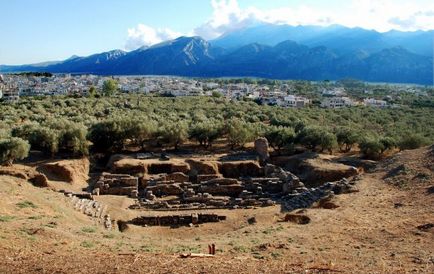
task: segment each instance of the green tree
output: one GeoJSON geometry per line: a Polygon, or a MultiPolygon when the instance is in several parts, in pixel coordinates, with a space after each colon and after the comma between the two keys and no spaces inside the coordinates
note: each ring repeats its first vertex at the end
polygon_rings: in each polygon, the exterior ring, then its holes
{"type": "Polygon", "coordinates": [[[226,124],[226,131],[227,133],[228,141],[232,149],[233,149],[237,146],[242,147],[247,143],[254,140],[254,134],[250,126],[250,125],[243,121],[242,120],[233,118],[226,124]]]}
{"type": "Polygon", "coordinates": [[[293,128],[287,127],[275,127],[271,126],[265,133],[265,136],[269,143],[271,147],[280,153],[281,149],[285,147],[287,148],[291,148],[294,144],[295,138],[295,132],[293,128]]]}
{"type": "Polygon", "coordinates": [[[156,123],[147,119],[144,118],[140,120],[133,120],[132,123],[130,127],[130,131],[127,135],[133,140],[134,140],[135,144],[138,145],[144,150],[146,142],[153,138],[156,135],[157,131],[157,127],[156,123]]]}
{"type": "Polygon", "coordinates": [[[66,151],[71,153],[77,156],[83,156],[88,155],[88,148],[89,146],[87,138],[87,128],[82,125],[73,123],[69,123],[67,127],[60,132],[59,146],[66,151]]]}
{"type": "Polygon", "coordinates": [[[100,122],[92,125],[88,136],[89,140],[93,143],[92,148],[97,151],[106,153],[121,150],[124,148],[126,138],[125,129],[122,125],[121,119],[113,119],[100,122]]]}
{"type": "Polygon", "coordinates": [[[336,136],[332,132],[324,131],[323,132],[322,136],[321,134],[320,145],[319,144],[321,151],[322,152],[326,150],[331,154],[332,154],[333,150],[337,145],[336,136]]]}
{"type": "Polygon", "coordinates": [[[396,140],[394,138],[386,136],[387,137],[384,137],[380,138],[379,142],[381,143],[383,147],[381,151],[381,154],[384,154],[385,151],[394,149],[395,147],[396,149],[397,144],[396,140]]]}
{"type": "Polygon", "coordinates": [[[58,152],[59,146],[59,130],[54,129],[38,125],[39,124],[25,124],[25,125],[12,129],[12,136],[21,138],[28,141],[30,144],[32,149],[41,151],[48,155],[54,156],[58,152]]]}
{"type": "Polygon", "coordinates": [[[321,151],[327,150],[331,153],[333,148],[337,145],[336,136],[332,133],[323,128],[319,127],[304,127],[298,134],[296,139],[298,143],[314,151],[320,146],[321,151]]]}
{"type": "Polygon", "coordinates": [[[372,159],[377,159],[381,157],[383,150],[384,152],[384,147],[382,143],[380,142],[378,138],[370,137],[371,138],[366,138],[359,143],[359,146],[360,150],[365,157],[372,159]]]}
{"type": "Polygon", "coordinates": [[[217,98],[221,98],[223,96],[222,93],[221,93],[217,91],[212,91],[212,97],[217,98]]]}
{"type": "Polygon", "coordinates": [[[177,150],[181,144],[185,142],[188,138],[188,128],[186,123],[184,122],[172,122],[165,126],[161,132],[160,133],[161,139],[163,143],[173,146],[175,150],[177,150]]]}
{"type": "Polygon", "coordinates": [[[398,146],[400,150],[410,150],[419,148],[428,144],[429,143],[427,139],[421,135],[417,134],[411,134],[405,136],[399,141],[398,146]]]}
{"type": "Polygon", "coordinates": [[[25,158],[29,155],[30,146],[28,142],[20,138],[12,137],[12,138],[0,140],[0,163],[3,165],[12,165],[15,160],[20,160],[25,158]]]}
{"type": "Polygon", "coordinates": [[[111,96],[115,94],[118,90],[118,83],[116,80],[112,79],[107,79],[109,80],[104,81],[102,91],[105,97],[106,96],[111,96]]]}
{"type": "Polygon", "coordinates": [[[221,137],[222,133],[222,127],[218,122],[214,121],[208,121],[204,122],[192,125],[189,130],[189,139],[196,140],[200,145],[205,147],[206,148],[210,147],[214,141],[221,137]]]}
{"type": "Polygon", "coordinates": [[[350,152],[354,145],[358,143],[360,139],[360,136],[358,132],[352,129],[348,128],[339,128],[337,131],[336,135],[337,139],[337,142],[342,153],[343,152],[350,152]]]}
{"type": "Polygon", "coordinates": [[[91,86],[89,89],[88,93],[89,97],[90,97],[92,98],[97,96],[98,94],[98,92],[96,88],[94,87],[96,86],[91,86]]]}

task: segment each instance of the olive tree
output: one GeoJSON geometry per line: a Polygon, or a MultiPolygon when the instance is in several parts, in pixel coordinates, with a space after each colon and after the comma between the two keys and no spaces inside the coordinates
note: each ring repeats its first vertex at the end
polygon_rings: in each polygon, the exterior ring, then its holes
{"type": "Polygon", "coordinates": [[[253,141],[255,137],[255,135],[251,125],[242,120],[238,119],[232,119],[226,123],[226,128],[228,140],[228,141],[232,149],[236,148],[235,147],[235,146],[244,147],[246,143],[253,141]]]}
{"type": "Polygon", "coordinates": [[[355,145],[359,142],[360,138],[360,136],[358,132],[349,128],[339,128],[336,133],[337,141],[339,148],[341,152],[350,152],[354,145],[355,145]]]}
{"type": "Polygon", "coordinates": [[[115,94],[118,90],[118,83],[116,80],[112,79],[107,79],[109,80],[104,81],[102,89],[104,96],[111,96],[115,94]]]}
{"type": "Polygon", "coordinates": [[[222,125],[215,121],[207,121],[205,122],[204,122],[192,125],[189,130],[189,139],[196,140],[200,145],[205,147],[206,148],[210,147],[214,141],[221,137],[222,133],[222,125]]]}
{"type": "Polygon", "coordinates": [[[407,150],[416,149],[426,145],[429,143],[427,139],[424,137],[418,134],[410,134],[405,136],[399,141],[398,146],[400,150],[407,150]]]}
{"type": "Polygon", "coordinates": [[[167,124],[159,133],[161,141],[165,144],[169,145],[174,147],[175,150],[177,150],[181,144],[185,142],[188,138],[188,128],[186,123],[184,122],[172,122],[168,124],[167,124]]]}
{"type": "Polygon", "coordinates": [[[12,165],[15,160],[20,160],[25,158],[28,156],[30,149],[30,144],[26,141],[20,138],[12,137],[8,139],[4,139],[0,140],[0,163],[3,165],[12,165]]]}
{"type": "Polygon", "coordinates": [[[271,147],[280,153],[281,149],[286,147],[287,148],[293,146],[295,139],[295,132],[293,128],[279,126],[281,127],[274,127],[272,126],[265,132],[265,136],[269,143],[271,147]]]}
{"type": "Polygon", "coordinates": [[[381,157],[382,153],[384,150],[384,145],[380,142],[378,138],[372,137],[368,138],[366,138],[359,143],[359,146],[360,150],[365,157],[372,159],[377,159],[381,157]]]}
{"type": "Polygon", "coordinates": [[[299,133],[296,138],[298,143],[314,151],[319,147],[321,151],[327,150],[331,153],[333,149],[337,144],[336,137],[334,134],[321,127],[304,127],[299,133]]]}

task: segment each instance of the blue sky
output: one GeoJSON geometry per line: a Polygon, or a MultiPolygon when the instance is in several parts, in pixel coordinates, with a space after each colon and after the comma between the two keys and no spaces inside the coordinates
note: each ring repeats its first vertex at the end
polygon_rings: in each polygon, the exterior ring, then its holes
{"type": "Polygon", "coordinates": [[[0,26],[0,64],[22,64],[53,60],[62,60],[74,55],[84,56],[94,53],[117,49],[131,50],[143,45],[150,45],[182,35],[199,35],[207,39],[212,39],[228,31],[247,26],[253,22],[259,21],[283,24],[309,24],[326,25],[336,23],[353,27],[357,26],[384,31],[395,29],[405,30],[434,29],[434,3],[430,0],[323,0],[211,0],[32,0],[0,0],[1,7],[0,26]]]}

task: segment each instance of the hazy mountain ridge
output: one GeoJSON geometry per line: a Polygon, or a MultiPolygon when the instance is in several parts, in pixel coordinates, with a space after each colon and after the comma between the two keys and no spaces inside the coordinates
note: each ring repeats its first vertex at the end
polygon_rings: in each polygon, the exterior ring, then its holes
{"type": "MultiPolygon", "coordinates": [[[[21,66],[0,66],[0,71],[8,72],[15,71],[45,71],[57,73],[88,73],[106,75],[170,75],[212,77],[248,76],[281,79],[332,80],[350,77],[371,81],[432,84],[433,78],[432,57],[411,51],[403,45],[394,46],[391,42],[385,42],[387,36],[391,36],[396,41],[400,40],[404,44],[409,44],[410,38],[425,36],[426,32],[405,33],[396,31],[383,34],[358,28],[352,29],[340,26],[320,27],[297,27],[269,25],[261,25],[254,28],[246,29],[227,34],[216,40],[210,42],[198,37],[181,37],[149,47],[143,47],[131,52],[116,50],[84,57],[76,57],[60,62],[21,66]],[[278,42],[282,39],[275,34],[280,32],[282,37],[289,35],[296,40],[304,40],[307,44],[289,39],[278,42]],[[255,42],[247,43],[251,37],[250,33],[256,33],[255,42]],[[240,46],[232,47],[236,41],[240,46]],[[263,43],[264,38],[268,43],[263,43]]],[[[413,40],[411,48],[424,50],[425,46],[413,40]]],[[[425,38],[419,41],[426,42],[425,38]]]]}

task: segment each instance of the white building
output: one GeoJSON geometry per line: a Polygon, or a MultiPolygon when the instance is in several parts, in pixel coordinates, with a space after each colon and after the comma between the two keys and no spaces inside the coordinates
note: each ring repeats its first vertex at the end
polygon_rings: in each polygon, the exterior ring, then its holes
{"type": "Polygon", "coordinates": [[[345,97],[330,97],[332,98],[328,98],[324,99],[322,103],[321,102],[321,107],[328,108],[335,108],[350,107],[355,105],[355,102],[350,99],[351,98],[345,97]]]}
{"type": "Polygon", "coordinates": [[[1,87],[0,88],[2,95],[2,99],[7,102],[14,102],[19,100],[19,90],[15,85],[11,84],[0,84],[1,87]]]}
{"type": "Polygon", "coordinates": [[[335,87],[337,88],[329,89],[324,89],[322,92],[322,96],[342,96],[346,94],[346,92],[345,88],[339,87],[335,87]]]}
{"type": "Polygon", "coordinates": [[[367,106],[380,108],[384,108],[388,106],[387,102],[383,100],[378,100],[371,98],[367,98],[369,99],[364,99],[364,105],[367,106]]]}
{"type": "Polygon", "coordinates": [[[310,104],[310,100],[306,98],[298,96],[292,95],[287,95],[289,96],[285,96],[283,102],[284,100],[284,106],[287,107],[297,108],[301,108],[305,107],[310,104]]]}

